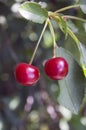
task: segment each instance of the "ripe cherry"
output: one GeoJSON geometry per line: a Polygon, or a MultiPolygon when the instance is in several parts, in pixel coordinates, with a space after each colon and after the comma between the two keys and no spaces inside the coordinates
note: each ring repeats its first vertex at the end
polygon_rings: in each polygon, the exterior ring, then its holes
{"type": "Polygon", "coordinates": [[[50,78],[54,80],[60,80],[64,78],[64,76],[65,78],[68,73],[68,64],[66,60],[62,57],[56,57],[54,58],[48,59],[45,63],[44,68],[46,75],[50,78]]]}
{"type": "Polygon", "coordinates": [[[25,86],[30,86],[35,84],[38,80],[40,76],[40,73],[37,67],[34,66],[26,63],[21,63],[17,65],[15,69],[15,73],[14,71],[16,79],[20,84],[21,84],[25,86]]]}

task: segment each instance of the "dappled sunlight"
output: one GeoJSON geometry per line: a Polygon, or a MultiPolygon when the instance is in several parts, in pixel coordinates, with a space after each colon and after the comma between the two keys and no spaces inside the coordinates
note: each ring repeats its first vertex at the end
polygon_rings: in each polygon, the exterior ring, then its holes
{"type": "Polygon", "coordinates": [[[61,119],[60,122],[60,124],[59,125],[61,130],[69,130],[69,126],[66,120],[65,119],[61,119]]]}
{"type": "Polygon", "coordinates": [[[15,97],[12,99],[11,100],[9,103],[9,107],[11,110],[15,110],[19,105],[20,103],[20,99],[17,97],[15,97]]]}
{"type": "Polygon", "coordinates": [[[19,3],[14,3],[16,4],[13,4],[11,8],[12,12],[17,13],[20,5],[19,3]]]}
{"type": "Polygon", "coordinates": [[[82,125],[86,126],[86,117],[82,117],[80,120],[82,124],[82,125]]]}
{"type": "Polygon", "coordinates": [[[72,114],[69,110],[64,107],[60,105],[58,109],[59,109],[59,110],[62,114],[64,118],[68,121],[72,118],[72,114]]]}
{"type": "Polygon", "coordinates": [[[52,119],[56,119],[57,116],[55,111],[53,107],[54,106],[48,106],[47,109],[48,114],[49,114],[52,119]]]}

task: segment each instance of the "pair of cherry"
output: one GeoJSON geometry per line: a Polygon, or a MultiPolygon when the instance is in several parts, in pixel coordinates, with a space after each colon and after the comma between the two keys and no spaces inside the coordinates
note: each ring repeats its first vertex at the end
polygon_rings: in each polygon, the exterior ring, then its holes
{"type": "MultiPolygon", "coordinates": [[[[15,76],[17,81],[21,84],[25,86],[29,86],[33,85],[39,80],[40,76],[40,72],[38,68],[32,65],[25,63],[21,63],[17,65],[15,69],[15,76]]],[[[68,72],[68,64],[66,60],[62,57],[54,57],[56,58],[51,58],[46,61],[44,65],[44,70],[47,76],[51,79],[56,80],[60,80],[64,78],[64,76],[65,78],[68,72]]]]}

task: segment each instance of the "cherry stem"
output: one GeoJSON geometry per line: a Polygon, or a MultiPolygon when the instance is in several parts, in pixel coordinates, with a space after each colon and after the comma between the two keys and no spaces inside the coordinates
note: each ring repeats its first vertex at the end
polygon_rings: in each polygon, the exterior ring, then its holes
{"type": "Polygon", "coordinates": [[[70,19],[78,20],[82,22],[86,22],[86,20],[85,19],[74,16],[69,15],[65,15],[61,17],[65,18],[70,19]]]}
{"type": "Polygon", "coordinates": [[[43,35],[48,23],[48,20],[46,20],[45,24],[42,31],[38,41],[34,50],[33,54],[29,63],[30,64],[32,64],[34,58],[39,45],[43,35]]]}
{"type": "Polygon", "coordinates": [[[56,57],[56,46],[57,48],[55,37],[55,33],[52,25],[50,21],[51,20],[48,20],[49,26],[52,36],[54,44],[53,45],[53,57],[56,57]]]}
{"type": "Polygon", "coordinates": [[[67,10],[73,8],[81,6],[78,4],[75,5],[73,5],[62,8],[54,12],[55,13],[59,13],[67,10]]]}
{"type": "Polygon", "coordinates": [[[78,39],[69,27],[67,27],[67,31],[68,33],[75,42],[78,46],[79,40],[78,39]]]}

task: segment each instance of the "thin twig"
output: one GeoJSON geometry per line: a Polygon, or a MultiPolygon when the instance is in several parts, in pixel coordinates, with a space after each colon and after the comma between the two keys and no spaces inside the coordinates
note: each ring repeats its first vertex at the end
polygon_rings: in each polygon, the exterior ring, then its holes
{"type": "Polygon", "coordinates": [[[69,15],[65,15],[61,17],[65,18],[70,19],[78,20],[82,22],[86,22],[86,20],[85,19],[74,16],[69,15]]]}
{"type": "Polygon", "coordinates": [[[81,6],[78,4],[77,5],[73,5],[62,8],[54,12],[55,13],[60,13],[67,10],[77,7],[81,6]]]}

